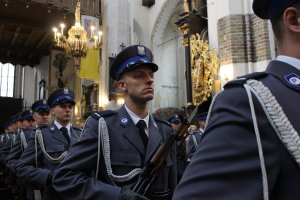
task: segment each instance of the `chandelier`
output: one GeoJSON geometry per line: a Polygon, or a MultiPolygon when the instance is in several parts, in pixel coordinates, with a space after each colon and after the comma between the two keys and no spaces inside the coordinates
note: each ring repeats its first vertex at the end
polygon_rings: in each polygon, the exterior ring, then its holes
{"type": "Polygon", "coordinates": [[[54,45],[59,48],[64,49],[68,57],[73,57],[75,62],[75,69],[77,73],[79,70],[79,62],[81,57],[85,57],[89,48],[99,49],[101,47],[102,43],[102,33],[100,30],[96,35],[95,32],[96,27],[92,25],[90,27],[90,35],[87,34],[87,32],[81,24],[80,7],[80,0],[78,0],[76,7],[75,14],[75,23],[68,31],[68,37],[65,36],[64,33],[65,24],[61,23],[60,26],[60,30],[57,30],[59,29],[55,27],[53,28],[54,36],[54,45]]]}

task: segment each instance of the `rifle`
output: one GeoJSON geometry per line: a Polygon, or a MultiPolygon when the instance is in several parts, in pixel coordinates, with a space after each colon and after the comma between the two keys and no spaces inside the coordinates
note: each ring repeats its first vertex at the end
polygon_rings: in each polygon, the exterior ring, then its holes
{"type": "Polygon", "coordinates": [[[169,138],[162,144],[161,144],[150,158],[146,165],[144,167],[137,181],[132,190],[137,193],[143,195],[145,195],[155,181],[159,174],[159,173],[164,166],[165,162],[170,150],[172,147],[175,141],[179,141],[183,140],[187,136],[188,128],[198,109],[198,105],[197,105],[192,112],[189,117],[188,120],[184,119],[176,133],[169,136],[169,138]]]}

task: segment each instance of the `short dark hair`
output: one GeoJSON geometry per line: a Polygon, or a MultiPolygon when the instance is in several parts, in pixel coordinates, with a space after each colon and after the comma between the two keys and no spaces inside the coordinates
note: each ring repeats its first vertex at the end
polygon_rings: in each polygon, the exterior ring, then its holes
{"type": "MultiPolygon", "coordinates": [[[[284,32],[283,25],[283,14],[285,10],[280,14],[280,15],[271,20],[272,27],[277,43],[279,46],[282,45],[283,39],[283,30],[284,32]]],[[[294,7],[298,9],[300,9],[300,2],[299,0],[297,1],[290,6],[288,7],[294,7]]]]}

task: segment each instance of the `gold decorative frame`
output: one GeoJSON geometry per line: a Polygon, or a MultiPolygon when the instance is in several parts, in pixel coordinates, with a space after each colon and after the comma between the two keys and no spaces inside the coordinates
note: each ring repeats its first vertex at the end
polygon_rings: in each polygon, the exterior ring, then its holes
{"type": "Polygon", "coordinates": [[[214,79],[219,65],[219,60],[217,55],[215,49],[210,48],[207,41],[203,41],[198,33],[190,36],[190,45],[191,65],[192,87],[192,96],[194,105],[203,103],[205,101],[210,97],[212,91],[214,79]]]}

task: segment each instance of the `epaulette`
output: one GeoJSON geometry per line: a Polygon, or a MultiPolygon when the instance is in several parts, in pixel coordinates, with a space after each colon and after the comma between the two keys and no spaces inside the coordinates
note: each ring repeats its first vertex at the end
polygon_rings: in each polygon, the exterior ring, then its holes
{"type": "Polygon", "coordinates": [[[74,129],[80,131],[82,131],[82,129],[78,127],[74,126],[71,127],[74,129]]]}
{"type": "Polygon", "coordinates": [[[158,118],[154,117],[155,121],[163,123],[171,127],[172,127],[170,123],[166,120],[165,120],[158,118]]]}
{"type": "Polygon", "coordinates": [[[95,119],[96,120],[97,120],[101,117],[105,117],[118,113],[116,111],[110,110],[107,110],[98,112],[92,114],[91,117],[95,119]]]}
{"type": "Polygon", "coordinates": [[[268,75],[267,73],[263,72],[256,72],[249,74],[239,77],[236,79],[232,80],[228,82],[224,85],[224,88],[228,88],[236,86],[240,86],[245,84],[247,80],[252,79],[256,79],[256,80],[264,77],[268,75]]]}
{"type": "Polygon", "coordinates": [[[47,127],[48,127],[48,125],[44,125],[44,126],[34,128],[33,131],[36,131],[38,129],[43,129],[47,127]]]}
{"type": "Polygon", "coordinates": [[[34,130],[39,129],[43,129],[49,126],[47,125],[43,125],[45,126],[41,126],[34,129],[34,130]]]}

